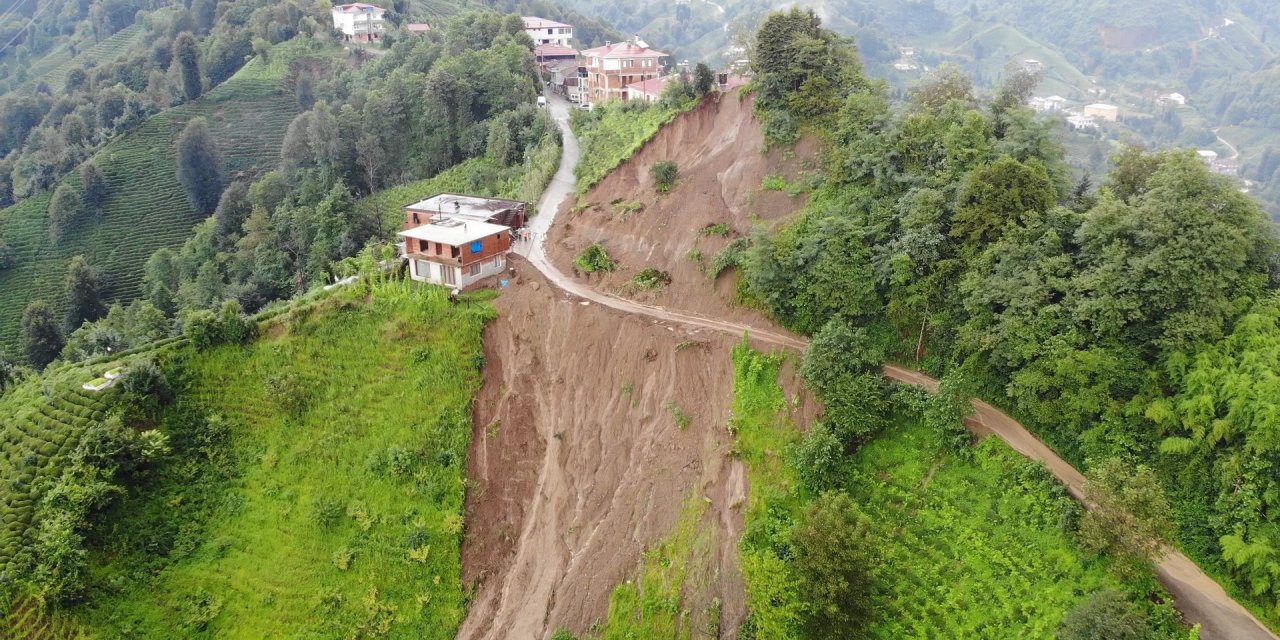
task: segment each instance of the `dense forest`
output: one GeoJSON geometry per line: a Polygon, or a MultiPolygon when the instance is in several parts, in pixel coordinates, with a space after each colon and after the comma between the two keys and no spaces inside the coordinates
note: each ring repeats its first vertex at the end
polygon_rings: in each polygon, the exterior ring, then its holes
{"type": "Polygon", "coordinates": [[[1278,264],[1276,231],[1257,203],[1187,152],[1123,151],[1096,193],[1086,181],[1073,181],[1054,130],[1021,106],[1030,83],[1009,81],[989,100],[981,100],[963,75],[939,74],[917,87],[900,107],[890,101],[886,86],[861,74],[851,43],[821,28],[815,15],[799,11],[771,16],[759,33],[755,57],[757,108],[774,143],[788,143],[805,131],[830,142],[822,182],[802,216],[778,230],[757,232],[747,247],[732,245],[729,256],[742,270],[741,296],[797,331],[815,336],[803,373],[828,406],[824,423],[800,445],[805,473],[816,473],[859,447],[884,428],[884,389],[869,376],[884,357],[944,375],[944,388],[995,400],[1105,485],[1137,487],[1145,472],[1172,506],[1171,538],[1274,620],[1280,603],[1273,560],[1279,540],[1274,434],[1278,264]]]}

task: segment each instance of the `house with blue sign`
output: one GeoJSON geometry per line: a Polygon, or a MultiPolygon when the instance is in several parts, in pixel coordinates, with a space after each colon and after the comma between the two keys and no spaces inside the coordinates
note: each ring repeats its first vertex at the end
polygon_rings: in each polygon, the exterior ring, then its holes
{"type": "Polygon", "coordinates": [[[408,263],[409,274],[412,279],[462,290],[485,278],[501,273],[506,267],[506,257],[511,248],[515,232],[524,226],[528,212],[528,204],[523,202],[446,193],[437,195],[406,207],[405,227],[398,235],[401,239],[401,254],[408,263]]]}

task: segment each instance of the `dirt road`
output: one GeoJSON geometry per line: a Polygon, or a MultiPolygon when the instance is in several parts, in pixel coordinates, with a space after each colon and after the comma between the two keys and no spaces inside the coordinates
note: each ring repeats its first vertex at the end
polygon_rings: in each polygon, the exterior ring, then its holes
{"type": "MultiPolygon", "coordinates": [[[[580,157],[578,142],[568,126],[569,103],[556,97],[551,100],[551,110],[564,134],[564,149],[559,170],[538,204],[539,213],[530,225],[530,240],[523,241],[515,248],[555,286],[574,296],[631,314],[640,314],[662,321],[729,333],[738,336],[748,334],[755,340],[802,351],[808,341],[762,322],[753,325],[723,321],[636,302],[595,290],[564,274],[549,261],[545,249],[545,238],[562,203],[574,194],[575,182],[573,171],[580,157]]],[[[1176,606],[1188,622],[1202,625],[1202,638],[1209,640],[1280,640],[1242,606],[1228,595],[1225,590],[1182,553],[1170,549],[1156,567],[1161,581],[1174,597],[1176,606]]],[[[1021,454],[1044,463],[1051,473],[1067,486],[1069,492],[1078,499],[1083,499],[1084,476],[1016,421],[987,403],[975,400],[975,414],[970,425],[977,433],[998,436],[1021,454]]],[[[936,390],[939,381],[919,372],[891,364],[885,366],[885,375],[897,381],[936,390]]]]}

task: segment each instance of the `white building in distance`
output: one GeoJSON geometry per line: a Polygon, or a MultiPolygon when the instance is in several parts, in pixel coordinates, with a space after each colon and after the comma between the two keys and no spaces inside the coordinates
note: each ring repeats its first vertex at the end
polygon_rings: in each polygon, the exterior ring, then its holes
{"type": "Polygon", "coordinates": [[[533,40],[535,45],[554,44],[569,47],[573,36],[573,26],[538,17],[526,16],[522,18],[525,30],[533,40]]]}
{"type": "Polygon", "coordinates": [[[1111,122],[1117,122],[1120,109],[1116,106],[1102,103],[1094,103],[1084,107],[1083,111],[1083,115],[1111,122]]]}
{"type": "Polygon", "coordinates": [[[372,42],[380,40],[385,31],[384,18],[385,10],[377,6],[363,3],[352,3],[334,6],[332,10],[334,29],[342,33],[346,41],[357,41],[372,42]]]}

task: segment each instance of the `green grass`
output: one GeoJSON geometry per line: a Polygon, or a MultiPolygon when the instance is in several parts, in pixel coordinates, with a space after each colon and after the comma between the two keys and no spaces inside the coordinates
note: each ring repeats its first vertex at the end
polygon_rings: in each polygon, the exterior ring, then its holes
{"type": "Polygon", "coordinates": [[[66,45],[56,48],[32,66],[28,79],[24,86],[33,86],[42,80],[52,89],[55,95],[62,91],[70,71],[89,62],[99,65],[114,62],[141,41],[146,32],[141,24],[135,23],[105,39],[80,49],[73,58],[70,54],[70,50],[66,45]]]}
{"type": "MultiPolygon", "coordinates": [[[[284,82],[285,59],[305,53],[307,42],[296,39],[273,48],[271,65],[252,60],[239,73],[195,102],[163,112],[100,150],[94,157],[106,177],[110,194],[101,222],[77,228],[56,244],[49,242],[47,231],[47,192],[0,212],[0,237],[17,251],[18,266],[0,273],[0,348],[16,354],[21,312],[30,301],[43,298],[61,313],[68,304],[63,287],[66,264],[73,255],[83,254],[104,273],[110,286],[106,297],[128,303],[138,295],[145,261],[157,248],[180,246],[203,215],[194,211],[176,177],[173,143],[184,126],[195,116],[205,116],[222,155],[224,176],[261,171],[275,166],[285,131],[298,109],[284,82]]],[[[63,180],[78,185],[79,177],[74,173],[63,180]]]]}
{"type": "MultiPolygon", "coordinates": [[[[686,499],[674,531],[647,551],[642,559],[637,576],[618,585],[611,594],[608,616],[601,630],[591,636],[603,640],[624,640],[647,638],[670,640],[691,639],[699,628],[695,614],[686,603],[687,589],[694,569],[715,555],[709,528],[701,526],[708,502],[695,494],[686,499]]],[[[703,612],[709,620],[717,620],[718,611],[703,612]]]]}
{"type": "Polygon", "coordinates": [[[640,149],[659,132],[662,126],[671,121],[680,113],[699,104],[693,101],[684,108],[666,108],[658,105],[642,106],[637,103],[609,102],[597,106],[593,112],[574,111],[571,120],[581,143],[581,160],[575,171],[578,180],[577,192],[582,195],[640,149]]]}
{"type": "MultiPolygon", "coordinates": [[[[1047,473],[992,437],[976,448],[971,460],[937,453],[936,438],[916,420],[900,418],[888,432],[862,447],[849,462],[846,489],[869,518],[880,563],[874,574],[878,586],[871,638],[973,637],[1051,637],[1068,610],[1085,595],[1101,588],[1118,586],[1106,570],[1106,561],[1086,555],[1063,526],[1076,507],[1047,473]]],[[[786,415],[787,399],[777,381],[783,366],[782,356],[760,354],[741,344],[734,351],[735,378],[732,426],[737,435],[737,452],[748,465],[751,487],[742,552],[749,603],[762,637],[788,637],[794,632],[801,601],[786,560],[776,553],[776,541],[785,540],[786,528],[812,497],[801,485],[786,455],[802,435],[786,415]]]]}
{"type": "Polygon", "coordinates": [[[957,21],[957,25],[941,39],[941,45],[951,53],[965,57],[972,57],[974,43],[981,43],[984,53],[981,72],[985,78],[994,78],[1001,73],[1005,64],[1011,60],[1036,59],[1042,61],[1046,67],[1041,81],[1036,90],[1037,95],[1048,95],[1057,94],[1075,100],[1087,99],[1086,91],[1092,84],[1088,77],[1070,62],[1053,47],[1043,44],[1024,34],[1011,25],[1000,23],[977,22],[964,19],[957,21]]]}
{"type": "Polygon", "coordinates": [[[229,430],[228,443],[208,454],[212,462],[197,460],[175,465],[148,489],[109,514],[104,526],[113,532],[92,558],[96,598],[74,616],[99,637],[373,637],[452,638],[465,612],[460,553],[466,461],[471,430],[470,406],[480,382],[481,331],[493,312],[488,303],[450,305],[442,290],[397,282],[377,290],[368,304],[355,290],[326,299],[310,310],[282,315],[258,342],[246,347],[226,346],[191,355],[187,365],[195,400],[229,430]],[[278,401],[281,384],[303,391],[300,405],[278,401]],[[154,545],[172,548],[166,559],[150,551],[154,545]],[[207,473],[204,465],[228,470],[222,475],[207,473]]]}

